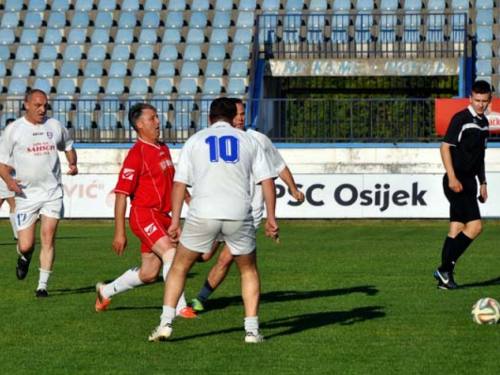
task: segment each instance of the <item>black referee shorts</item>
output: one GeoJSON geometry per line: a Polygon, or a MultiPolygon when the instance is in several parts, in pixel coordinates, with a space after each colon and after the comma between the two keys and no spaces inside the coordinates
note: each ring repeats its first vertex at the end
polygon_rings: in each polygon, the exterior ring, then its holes
{"type": "Polygon", "coordinates": [[[470,177],[458,177],[458,178],[462,185],[464,191],[457,193],[453,192],[449,187],[449,180],[447,175],[445,174],[443,178],[443,187],[444,193],[450,204],[450,222],[454,222],[467,223],[471,221],[481,219],[481,217],[477,197],[478,191],[476,179],[474,176],[470,177]]]}

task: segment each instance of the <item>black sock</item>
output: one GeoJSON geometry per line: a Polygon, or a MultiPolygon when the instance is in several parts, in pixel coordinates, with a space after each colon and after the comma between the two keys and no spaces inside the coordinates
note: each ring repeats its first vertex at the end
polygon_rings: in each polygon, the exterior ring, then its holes
{"type": "Polygon", "coordinates": [[[452,261],[454,265],[467,249],[469,246],[473,241],[474,240],[470,238],[462,232],[460,232],[455,238],[453,242],[453,248],[452,261]]]}
{"type": "Polygon", "coordinates": [[[441,258],[442,262],[440,268],[439,266],[439,271],[445,272],[449,272],[452,271],[453,267],[453,245],[454,239],[448,236],[447,236],[444,242],[442,249],[441,258]]]}

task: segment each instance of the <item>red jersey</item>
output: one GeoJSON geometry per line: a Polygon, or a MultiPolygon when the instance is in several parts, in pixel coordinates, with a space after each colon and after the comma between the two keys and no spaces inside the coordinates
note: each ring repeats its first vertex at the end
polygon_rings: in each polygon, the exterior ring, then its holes
{"type": "Polygon", "coordinates": [[[139,207],[154,209],[165,214],[170,214],[171,208],[171,195],[174,175],[175,171],[169,149],[165,144],[160,142],[156,145],[138,139],[136,143],[130,150],[123,164],[114,192],[124,194],[130,197],[131,205],[139,207]]]}

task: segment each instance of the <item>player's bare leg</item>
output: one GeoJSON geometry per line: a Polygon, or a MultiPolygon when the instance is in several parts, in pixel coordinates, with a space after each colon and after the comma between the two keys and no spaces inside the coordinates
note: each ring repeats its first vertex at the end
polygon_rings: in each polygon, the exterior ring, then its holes
{"type": "Polygon", "coordinates": [[[52,272],[53,265],[55,258],[55,237],[59,221],[58,219],[52,218],[41,214],[41,220],[40,241],[41,245],[40,256],[40,272],[38,285],[36,293],[37,293],[37,297],[48,297],[47,288],[49,279],[52,272]]]}
{"type": "Polygon", "coordinates": [[[19,280],[23,280],[27,275],[32,256],[35,248],[36,222],[25,229],[18,231],[18,241],[16,249],[19,255],[17,263],[16,271],[16,275],[19,280]]]}

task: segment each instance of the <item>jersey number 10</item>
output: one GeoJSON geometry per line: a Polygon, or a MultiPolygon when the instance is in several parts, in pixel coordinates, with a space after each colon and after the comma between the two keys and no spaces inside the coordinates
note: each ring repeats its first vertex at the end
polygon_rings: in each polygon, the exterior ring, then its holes
{"type": "Polygon", "coordinates": [[[220,137],[214,136],[210,136],[206,138],[205,142],[209,145],[210,159],[211,162],[219,162],[219,158],[220,159],[227,163],[237,163],[239,160],[239,141],[236,137],[232,136],[224,136],[220,137]]]}

